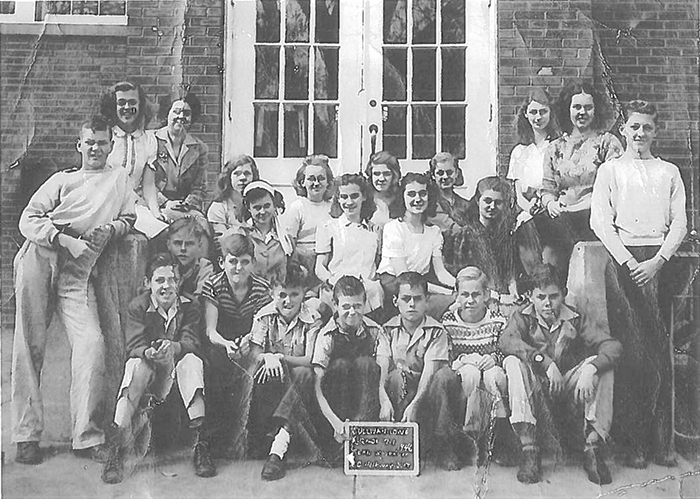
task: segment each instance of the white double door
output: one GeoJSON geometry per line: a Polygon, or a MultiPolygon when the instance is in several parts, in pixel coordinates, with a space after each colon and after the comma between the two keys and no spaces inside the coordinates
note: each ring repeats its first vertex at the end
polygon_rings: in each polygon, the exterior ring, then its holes
{"type": "Polygon", "coordinates": [[[496,171],[497,137],[495,2],[481,0],[227,0],[224,89],[223,161],[241,153],[254,156],[264,178],[279,186],[289,186],[304,155],[326,153],[336,174],[362,171],[372,151],[388,150],[399,158],[403,171],[426,171],[429,159],[437,152],[448,151],[459,157],[469,188],[477,179],[496,171]]]}

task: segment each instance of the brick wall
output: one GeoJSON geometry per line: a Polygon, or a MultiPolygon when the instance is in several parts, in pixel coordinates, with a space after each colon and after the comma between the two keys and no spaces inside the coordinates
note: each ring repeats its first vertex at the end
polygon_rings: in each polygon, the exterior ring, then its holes
{"type": "Polygon", "coordinates": [[[79,35],[42,34],[4,34],[0,46],[0,87],[2,91],[2,147],[0,187],[2,195],[1,236],[2,325],[13,323],[12,259],[22,241],[17,226],[19,215],[34,190],[55,171],[75,164],[80,159],[74,146],[80,122],[98,109],[99,96],[106,87],[119,80],[128,79],[144,85],[154,104],[180,86],[186,86],[201,98],[204,115],[191,131],[208,144],[210,149],[210,184],[212,188],[220,162],[222,82],[220,70],[222,60],[223,0],[131,0],[129,4],[129,22],[127,27],[119,28],[110,27],[106,36],[93,29],[79,35]]]}
{"type": "Polygon", "coordinates": [[[645,98],[658,104],[663,124],[656,143],[656,154],[679,165],[688,191],[688,207],[694,220],[693,227],[698,226],[698,182],[700,139],[698,131],[700,94],[698,50],[698,3],[693,0],[677,0],[669,2],[626,0],[547,1],[498,0],[499,84],[499,147],[501,172],[507,169],[509,155],[517,140],[515,125],[517,110],[531,85],[547,87],[553,97],[557,95],[563,83],[572,78],[591,79],[601,91],[607,93],[613,106],[637,98],[645,98]]]}

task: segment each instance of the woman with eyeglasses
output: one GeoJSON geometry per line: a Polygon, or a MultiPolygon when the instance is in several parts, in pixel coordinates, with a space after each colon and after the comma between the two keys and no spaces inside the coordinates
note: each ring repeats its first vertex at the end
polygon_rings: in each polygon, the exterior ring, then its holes
{"type": "Polygon", "coordinates": [[[295,254],[303,265],[313,274],[315,263],[315,248],[317,228],[330,219],[333,178],[333,173],[329,164],[329,157],[319,154],[309,156],[304,159],[301,166],[296,173],[293,183],[294,189],[299,197],[291,203],[286,211],[282,221],[287,233],[295,245],[295,254]]]}

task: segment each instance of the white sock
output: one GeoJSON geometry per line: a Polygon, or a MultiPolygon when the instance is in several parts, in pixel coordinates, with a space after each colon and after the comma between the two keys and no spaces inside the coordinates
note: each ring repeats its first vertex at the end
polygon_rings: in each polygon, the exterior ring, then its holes
{"type": "Polygon", "coordinates": [[[131,421],[132,414],[131,405],[127,397],[121,396],[117,402],[115,410],[114,421],[115,425],[119,427],[123,427],[128,426],[131,421]]]}
{"type": "Polygon", "coordinates": [[[276,435],[271,447],[270,451],[270,455],[275,454],[281,459],[283,459],[288,447],[290,440],[290,435],[288,431],[282,426],[276,435]]]}

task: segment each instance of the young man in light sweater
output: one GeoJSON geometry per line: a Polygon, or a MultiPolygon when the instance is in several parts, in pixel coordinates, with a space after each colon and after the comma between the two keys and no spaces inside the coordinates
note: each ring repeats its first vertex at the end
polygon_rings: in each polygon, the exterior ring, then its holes
{"type": "Polygon", "coordinates": [[[607,296],[611,334],[622,342],[624,349],[616,385],[616,404],[621,410],[620,440],[630,445],[627,464],[638,468],[645,467],[650,456],[659,464],[670,466],[675,464],[671,418],[671,369],[667,329],[670,301],[675,293],[671,287],[678,277],[668,262],[675,254],[686,234],[685,188],[677,166],[652,155],[651,147],[659,130],[656,106],[644,101],[633,101],[626,106],[626,120],[621,130],[627,144],[622,157],[601,164],[593,189],[590,225],[616,263],[619,286],[607,286],[612,290],[621,289],[622,293],[607,296]]]}
{"type": "Polygon", "coordinates": [[[12,367],[12,407],[13,441],[17,443],[16,461],[25,464],[39,464],[42,459],[39,443],[43,427],[43,408],[40,379],[47,339],[47,331],[54,311],[58,314],[64,325],[71,347],[71,380],[70,399],[74,451],[83,451],[96,460],[102,461],[107,458],[100,418],[104,411],[104,339],[101,331],[91,275],[95,262],[110,239],[124,235],[133,223],[135,198],[126,170],[106,168],[106,160],[112,148],[111,128],[103,118],[95,117],[81,126],[77,148],[82,160],[81,167],[58,172],[46,181],[34,194],[20,217],[19,228],[26,240],[14,260],[16,303],[16,315],[12,367]]]}

